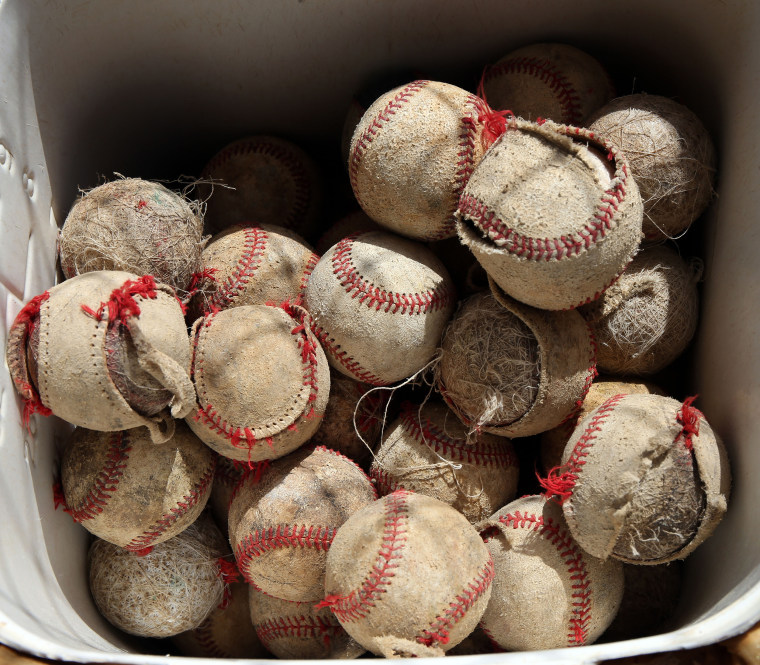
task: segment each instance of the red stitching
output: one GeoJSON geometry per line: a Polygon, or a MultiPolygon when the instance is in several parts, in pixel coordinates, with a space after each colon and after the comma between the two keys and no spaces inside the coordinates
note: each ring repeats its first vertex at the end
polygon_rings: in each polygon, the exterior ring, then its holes
{"type": "Polygon", "coordinates": [[[216,458],[214,457],[211,464],[205,472],[197,485],[191,489],[189,494],[184,496],[182,500],[159,520],[148,528],[143,534],[135,538],[126,545],[125,549],[136,552],[148,548],[169,528],[179,519],[186,514],[202,500],[204,499],[213,479],[216,465],[216,458]]]}
{"type": "Polygon", "coordinates": [[[568,646],[581,646],[587,641],[591,616],[591,581],[588,576],[582,552],[569,533],[555,524],[551,518],[515,511],[514,515],[510,514],[499,516],[499,522],[514,529],[526,528],[537,532],[556,548],[568,569],[572,591],[572,610],[568,628],[568,646]]]}
{"type": "Polygon", "coordinates": [[[550,470],[545,479],[539,479],[541,486],[547,491],[543,494],[547,497],[560,496],[560,504],[570,497],[583,466],[589,449],[594,442],[604,423],[618,403],[624,398],[625,394],[618,394],[608,399],[596,410],[595,414],[576,443],[566,463],[550,470]]]}
{"type": "Polygon", "coordinates": [[[681,409],[677,412],[676,417],[677,422],[683,427],[674,441],[677,442],[683,439],[685,447],[690,451],[693,449],[693,436],[699,436],[699,428],[700,420],[704,417],[700,410],[692,406],[693,402],[697,398],[697,394],[684,400],[681,409]]]}
{"type": "Polygon", "coordinates": [[[449,605],[444,614],[436,618],[422,633],[416,637],[416,641],[430,647],[435,642],[448,645],[450,632],[458,622],[489,588],[494,577],[494,564],[490,552],[488,560],[475,577],[455,598],[449,605]]]}
{"type": "Polygon", "coordinates": [[[268,245],[268,234],[262,227],[243,227],[244,234],[242,252],[235,269],[223,284],[218,285],[217,289],[209,298],[209,309],[226,309],[232,302],[245,288],[255,271],[260,265],[268,245]]]}
{"type": "MultiPolygon", "coordinates": [[[[617,167],[611,186],[601,196],[596,210],[584,227],[574,233],[556,238],[536,238],[523,235],[511,228],[490,209],[486,203],[467,193],[461,195],[459,205],[459,213],[469,218],[498,246],[509,253],[524,259],[536,261],[560,260],[572,256],[577,256],[605,237],[607,231],[613,228],[614,217],[625,199],[628,174],[626,164],[617,167]]],[[[595,141],[608,152],[608,158],[614,160],[619,152],[599,138],[594,133],[584,129],[562,126],[557,131],[568,136],[573,135],[595,141]]]]}
{"type": "Polygon", "coordinates": [[[312,252],[310,257],[302,274],[300,285],[299,297],[302,299],[312,273],[320,258],[318,254],[312,252]]]}
{"type": "Polygon", "coordinates": [[[390,382],[381,379],[367,370],[364,370],[359,362],[355,360],[345,351],[340,349],[340,345],[336,344],[334,338],[329,337],[328,331],[319,326],[315,325],[312,330],[326,352],[328,352],[333,359],[341,364],[353,377],[359,381],[375,385],[386,385],[390,382]]]}
{"type": "Polygon", "coordinates": [[[353,191],[358,203],[364,208],[361,199],[358,194],[358,185],[357,181],[360,163],[366,150],[378,132],[383,127],[383,123],[389,122],[393,114],[416,93],[428,85],[430,81],[424,80],[418,80],[407,85],[397,93],[373,119],[358,139],[350,156],[349,171],[349,177],[353,191]]]}
{"type": "Polygon", "coordinates": [[[473,444],[467,444],[463,440],[451,438],[428,418],[419,413],[419,407],[412,403],[406,402],[402,404],[400,417],[409,434],[418,442],[424,443],[440,454],[453,461],[462,462],[479,466],[503,468],[517,467],[519,463],[516,457],[509,448],[498,444],[479,441],[473,444]]]}
{"type": "Polygon", "coordinates": [[[287,199],[293,206],[289,215],[282,220],[282,226],[291,227],[302,220],[308,213],[312,184],[303,162],[290,147],[268,142],[264,136],[261,140],[241,140],[226,148],[213,157],[203,171],[210,174],[215,169],[229,161],[232,157],[247,154],[258,154],[275,159],[288,171],[295,185],[295,193],[287,199]]]}
{"type": "Polygon", "coordinates": [[[327,551],[332,543],[337,529],[333,527],[328,527],[309,525],[286,525],[280,524],[261,530],[256,530],[246,536],[236,547],[235,555],[239,568],[247,582],[255,583],[248,569],[252,559],[261,556],[269,551],[286,547],[312,548],[321,551],[327,551]]]}
{"type": "Polygon", "coordinates": [[[75,522],[80,522],[97,517],[103,511],[112,495],[117,489],[118,482],[127,466],[128,454],[132,447],[128,439],[126,431],[119,431],[111,434],[105,464],[94,480],[94,485],[78,505],[74,506],[69,505],[64,508],[65,512],[71,514],[75,522]]]}
{"type": "Polygon", "coordinates": [[[334,621],[331,614],[327,614],[314,617],[301,615],[297,615],[271,618],[255,626],[256,633],[266,649],[273,640],[294,637],[309,639],[322,637],[325,647],[329,647],[331,639],[343,633],[343,629],[338,623],[334,621]]]}
{"type": "Polygon", "coordinates": [[[386,471],[378,466],[373,465],[370,469],[370,476],[373,483],[376,486],[377,492],[380,496],[384,496],[401,489],[403,490],[412,491],[402,485],[400,480],[395,478],[386,471]]]}
{"type": "Polygon", "coordinates": [[[545,58],[523,56],[511,58],[488,67],[485,74],[486,81],[499,76],[511,74],[525,74],[537,77],[541,82],[546,84],[559,101],[563,116],[558,121],[576,125],[582,124],[583,119],[580,96],[567,79],[561,75],[561,71],[552,65],[551,61],[545,58]]]}
{"type": "Polygon", "coordinates": [[[203,657],[216,658],[230,658],[229,654],[219,646],[213,635],[214,617],[210,616],[193,631],[193,635],[202,652],[203,657]]]}
{"type": "Polygon", "coordinates": [[[444,282],[432,290],[410,294],[386,291],[365,280],[354,265],[352,255],[353,243],[360,233],[355,233],[338,241],[331,259],[334,273],[340,284],[352,298],[358,298],[360,303],[366,303],[368,308],[373,308],[378,311],[413,315],[448,308],[453,301],[453,295],[444,282]]]}
{"type": "Polygon", "coordinates": [[[144,275],[135,280],[127,279],[123,284],[112,291],[108,300],[101,303],[97,310],[94,310],[86,304],[81,304],[81,309],[89,316],[99,322],[103,320],[103,316],[107,311],[109,326],[117,320],[122,323],[126,323],[129,317],[141,315],[141,310],[135,297],[147,298],[153,300],[157,298],[156,283],[154,277],[150,275],[144,275]]]}
{"type": "Polygon", "coordinates": [[[385,519],[381,546],[374,565],[360,587],[343,596],[329,595],[315,608],[329,607],[342,625],[364,618],[379,598],[387,589],[398,565],[402,550],[406,544],[407,514],[407,496],[411,493],[401,489],[384,498],[385,519]]]}

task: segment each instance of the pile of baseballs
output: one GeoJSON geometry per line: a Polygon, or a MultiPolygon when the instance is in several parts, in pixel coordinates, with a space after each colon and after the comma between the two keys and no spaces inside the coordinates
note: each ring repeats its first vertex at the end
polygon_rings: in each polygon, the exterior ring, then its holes
{"type": "Polygon", "coordinates": [[[588,645],[608,633],[619,640],[657,631],[669,619],[678,595],[678,563],[710,536],[726,511],[731,475],[723,443],[683,386],[665,389],[666,369],[687,350],[697,325],[699,262],[682,259],[674,241],[702,214],[713,196],[715,155],[709,136],[693,112],[672,100],[650,94],[618,97],[602,64],[578,49],[559,44],[537,44],[514,51],[485,69],[476,94],[445,82],[417,80],[385,92],[366,107],[354,102],[346,122],[345,163],[357,210],[325,224],[325,189],[318,160],[288,140],[258,134],[220,149],[204,167],[193,199],[139,178],[113,180],[81,195],[60,232],[60,264],[66,280],[30,300],[10,328],[5,358],[24,405],[23,419],[54,414],[75,426],[61,458],[55,501],[93,536],[88,559],[90,589],[98,609],[116,627],[135,636],[171,639],[182,654],[213,657],[354,658],[366,652],[390,658],[588,645]]]}

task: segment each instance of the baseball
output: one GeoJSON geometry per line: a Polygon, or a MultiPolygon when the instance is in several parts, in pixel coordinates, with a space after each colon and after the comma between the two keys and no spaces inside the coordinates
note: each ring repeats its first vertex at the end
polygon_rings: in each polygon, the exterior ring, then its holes
{"type": "Polygon", "coordinates": [[[459,197],[472,172],[484,153],[484,118],[490,109],[481,99],[449,83],[420,80],[393,89],[381,96],[367,109],[355,129],[350,145],[349,174],[352,189],[357,201],[368,216],[385,228],[407,237],[419,240],[437,240],[455,235],[454,215],[459,197]]]}
{"type": "Polygon", "coordinates": [[[549,43],[539,43],[523,47],[511,52],[485,70],[483,80],[484,97],[493,108],[510,110],[517,116],[534,121],[540,118],[549,119],[559,123],[583,126],[588,116],[614,97],[615,91],[608,73],[596,59],[583,51],[567,44],[549,43]]]}
{"type": "Polygon", "coordinates": [[[198,187],[198,197],[207,202],[205,221],[207,231],[214,234],[234,224],[258,223],[283,226],[308,238],[321,210],[322,188],[317,168],[310,156],[300,147],[292,142],[273,136],[260,135],[247,137],[230,143],[213,156],[203,169],[198,187]]]}
{"type": "Polygon", "coordinates": [[[644,222],[643,229],[647,241],[654,242],[679,236],[703,213],[713,197],[716,157],[712,139],[698,117],[686,107],[668,98],[655,95],[637,94],[617,98],[598,110],[589,121],[590,130],[600,135],[612,146],[624,152],[627,158],[631,175],[637,184],[643,203],[644,222]]]}
{"type": "Polygon", "coordinates": [[[436,388],[448,405],[471,431],[483,431],[502,436],[519,437],[537,434],[557,426],[577,409],[596,375],[595,344],[584,320],[577,311],[552,312],[529,307],[506,296],[492,283],[491,293],[479,293],[463,301],[444,333],[436,373],[436,388]]]}
{"type": "Polygon", "coordinates": [[[196,520],[207,503],[211,489],[216,463],[215,455],[181,421],[177,424],[173,437],[161,445],[154,445],[144,427],[108,433],[78,428],[74,430],[65,449],[61,466],[61,481],[67,512],[95,536],[131,551],[142,552],[178,534],[196,520]]]}
{"type": "Polygon", "coordinates": [[[188,201],[160,184],[136,178],[115,180],[92,189],[77,200],[66,217],[59,236],[59,249],[61,268],[66,278],[92,271],[117,270],[142,275],[151,275],[159,282],[164,283],[181,292],[187,290],[193,275],[199,270],[205,240],[202,236],[203,222],[200,216],[197,203],[188,201]]]}
{"type": "Polygon", "coordinates": [[[223,600],[228,586],[224,571],[227,563],[228,550],[223,537],[210,518],[202,517],[176,536],[156,546],[142,557],[98,538],[90,546],[88,558],[90,591],[97,607],[103,616],[116,627],[130,634],[145,637],[169,637],[198,627],[223,600]]]}
{"type": "Polygon", "coordinates": [[[380,495],[385,495],[400,488],[433,497],[455,508],[474,524],[488,517],[515,497],[519,470],[517,458],[511,440],[484,433],[469,435],[468,429],[443,402],[432,400],[422,405],[407,402],[402,405],[399,418],[388,427],[370,469],[370,476],[375,482],[380,495]]]}
{"type": "Polygon", "coordinates": [[[313,449],[309,447],[274,462],[260,474],[249,474],[237,488],[230,505],[229,520],[230,541],[240,570],[246,580],[271,596],[297,602],[316,601],[322,598],[324,590],[325,558],[337,531],[352,514],[374,501],[377,495],[368,477],[354,462],[334,451],[320,446],[313,449]]]}
{"type": "Polygon", "coordinates": [[[595,301],[584,306],[579,310],[591,327],[597,342],[597,363],[600,371],[623,376],[650,376],[665,368],[684,352],[696,332],[699,306],[697,283],[702,271],[701,266],[688,263],[674,250],[664,245],[644,247],[635,257],[618,280],[595,301]]]}
{"type": "Polygon", "coordinates": [[[185,421],[201,440],[221,455],[249,463],[281,457],[296,449],[311,437],[319,427],[328,401],[330,386],[329,368],[324,353],[310,329],[310,318],[303,308],[291,306],[246,305],[210,314],[196,321],[192,328],[192,374],[197,396],[197,408],[185,421]],[[234,349],[233,362],[229,354],[234,349]]]}
{"type": "Polygon", "coordinates": [[[235,225],[212,238],[202,255],[203,272],[208,276],[203,279],[190,304],[192,320],[211,312],[243,305],[279,304],[285,301],[296,302],[300,301],[311,273],[319,258],[305,241],[296,234],[283,227],[271,225],[235,225]]]}
{"type": "Polygon", "coordinates": [[[323,606],[329,607],[346,631],[362,646],[377,655],[388,657],[411,656],[440,656],[467,637],[476,627],[488,603],[493,575],[493,561],[478,533],[462,514],[437,499],[403,490],[397,490],[353,514],[337,532],[328,553],[323,606]]]}
{"type": "Polygon", "coordinates": [[[497,644],[508,651],[549,649],[592,644],[612,622],[621,603],[624,581],[622,564],[613,560],[603,561],[588,554],[572,538],[558,505],[540,496],[527,496],[508,504],[480,525],[481,534],[494,561],[495,572],[490,600],[480,625],[497,644]]]}
{"type": "Polygon", "coordinates": [[[534,307],[552,310],[573,308],[594,300],[615,280],[634,256],[641,240],[642,210],[641,199],[622,152],[606,143],[588,130],[559,125],[550,121],[539,124],[514,119],[509,129],[499,137],[473,172],[460,198],[457,213],[459,237],[472,251],[489,276],[510,296],[534,307]]]}
{"type": "Polygon", "coordinates": [[[444,328],[453,310],[456,297],[451,279],[445,267],[424,245],[386,232],[370,232],[345,238],[329,249],[316,265],[306,288],[305,305],[313,319],[314,330],[324,349],[331,366],[355,380],[376,385],[386,385],[410,376],[424,367],[434,356],[444,328]]]}
{"type": "Polygon", "coordinates": [[[724,447],[701,412],[693,406],[691,397],[682,403],[672,398],[649,394],[613,396],[588,415],[577,427],[565,449],[562,465],[541,481],[547,495],[559,497],[571,533],[585,551],[601,559],[612,557],[628,563],[657,564],[686,557],[712,533],[726,511],[730,484],[730,473],[724,447]]]}
{"type": "Polygon", "coordinates": [[[190,360],[187,332],[181,307],[171,287],[158,284],[150,275],[141,277],[118,271],[94,271],[71,278],[35,297],[18,314],[8,334],[6,357],[14,385],[25,401],[24,418],[27,422],[31,414],[56,415],[76,426],[99,431],[114,431],[146,426],[155,442],[167,441],[174,432],[174,418],[183,418],[193,406],[194,390],[189,374],[190,360]]]}

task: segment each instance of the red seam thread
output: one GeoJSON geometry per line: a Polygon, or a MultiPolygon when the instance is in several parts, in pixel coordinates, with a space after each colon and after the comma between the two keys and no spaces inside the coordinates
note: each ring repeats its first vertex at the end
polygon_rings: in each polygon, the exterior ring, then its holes
{"type": "Polygon", "coordinates": [[[386,385],[390,382],[381,379],[367,370],[363,369],[360,363],[352,358],[345,350],[341,350],[340,345],[335,343],[335,339],[330,337],[328,331],[315,324],[312,331],[322,346],[330,355],[334,360],[339,362],[356,380],[378,386],[386,385]]]}
{"type": "Polygon", "coordinates": [[[444,613],[433,620],[428,628],[424,629],[421,635],[416,636],[416,641],[427,646],[431,646],[435,643],[448,644],[450,632],[459,621],[465,616],[467,612],[482,596],[490,587],[495,574],[493,560],[489,552],[488,560],[476,575],[454,599],[444,613]]]}
{"type": "Polygon", "coordinates": [[[329,621],[333,617],[329,614],[315,617],[300,615],[287,616],[268,619],[262,623],[255,626],[256,633],[266,649],[273,640],[294,637],[305,639],[311,639],[321,637],[326,647],[329,648],[331,639],[341,634],[343,630],[339,624],[329,621]]]}
{"type": "Polygon", "coordinates": [[[418,80],[407,85],[399,91],[373,119],[358,139],[350,156],[349,167],[349,178],[355,196],[361,207],[365,208],[358,193],[358,185],[357,181],[360,163],[369,145],[377,134],[383,127],[383,123],[389,122],[391,118],[411,97],[429,84],[428,80],[418,80]]]}
{"type": "Polygon", "coordinates": [[[515,511],[514,515],[510,514],[498,516],[499,522],[514,529],[525,528],[537,532],[556,548],[568,570],[572,589],[571,617],[569,622],[567,638],[569,646],[579,646],[586,643],[591,619],[591,581],[588,576],[582,552],[568,532],[556,525],[551,518],[515,511]]]}
{"type": "Polygon", "coordinates": [[[228,162],[232,157],[250,154],[257,154],[273,158],[287,170],[293,180],[295,186],[293,195],[287,197],[292,206],[291,213],[282,220],[282,226],[293,227],[305,217],[308,212],[310,200],[311,182],[306,172],[304,163],[288,147],[279,145],[266,141],[239,141],[215,155],[204,170],[208,173],[228,162]]]}
{"type": "Polygon", "coordinates": [[[316,608],[329,607],[342,625],[364,618],[375,605],[380,596],[384,593],[389,585],[401,558],[401,552],[405,546],[407,537],[407,497],[410,493],[405,490],[399,490],[384,498],[385,518],[381,545],[375,562],[360,587],[351,591],[346,595],[328,595],[316,608]]]}
{"type": "Polygon", "coordinates": [[[260,480],[262,475],[269,466],[271,460],[263,460],[252,464],[249,462],[246,469],[234,485],[230,494],[227,507],[229,512],[233,502],[245,483],[251,481],[257,484],[260,480]]]}
{"type": "Polygon", "coordinates": [[[291,547],[309,548],[327,552],[335,536],[337,528],[309,525],[297,525],[279,524],[262,530],[255,530],[240,541],[235,551],[235,555],[239,568],[247,582],[254,583],[255,581],[249,571],[249,567],[252,559],[263,555],[272,550],[291,547]]]}
{"type": "Polygon", "coordinates": [[[201,478],[197,486],[193,487],[188,495],[184,496],[182,500],[178,501],[177,506],[172,508],[155,523],[148,528],[145,532],[128,543],[124,549],[136,552],[149,550],[157,539],[179,519],[199,503],[206,494],[214,475],[217,458],[213,458],[212,463],[201,478]]]}
{"type": "Polygon", "coordinates": [[[9,360],[10,373],[17,391],[23,399],[23,405],[22,421],[25,429],[30,433],[30,422],[31,416],[37,413],[43,416],[52,416],[52,411],[42,403],[41,397],[29,377],[26,365],[26,350],[35,326],[39,323],[39,315],[42,304],[49,299],[49,291],[45,291],[29,300],[19,312],[16,317],[12,327],[23,326],[22,344],[20,345],[19,354],[22,358],[13,358],[9,360]]]}
{"type": "Polygon", "coordinates": [[[359,303],[366,303],[367,307],[379,311],[414,315],[444,309],[452,303],[454,295],[443,283],[432,290],[410,294],[386,291],[365,280],[359,273],[353,261],[352,252],[354,241],[362,233],[354,233],[342,239],[336,244],[332,259],[333,272],[340,284],[353,299],[358,298],[359,303]]]}
{"type": "Polygon", "coordinates": [[[213,616],[210,616],[204,621],[193,631],[193,635],[201,650],[204,657],[211,658],[230,658],[229,654],[223,649],[220,646],[216,641],[213,634],[213,627],[214,625],[213,616]]]}
{"type": "Polygon", "coordinates": [[[675,439],[675,443],[683,439],[685,447],[690,451],[693,450],[693,437],[699,435],[699,428],[700,420],[704,417],[700,410],[691,405],[699,395],[695,395],[685,399],[676,416],[677,422],[683,427],[675,439]]]}
{"type": "MultiPolygon", "coordinates": [[[[511,228],[502,220],[484,202],[469,194],[463,193],[460,199],[458,210],[460,214],[471,219],[500,249],[523,259],[537,261],[560,260],[571,256],[575,256],[588,249],[606,236],[607,231],[613,227],[614,218],[625,199],[628,174],[627,166],[624,164],[616,171],[612,186],[603,192],[595,211],[584,227],[573,233],[555,238],[537,238],[523,235],[511,228]]],[[[599,142],[602,147],[608,151],[608,158],[614,159],[619,152],[591,132],[585,129],[562,126],[557,131],[568,136],[573,135],[599,142]]]]}
{"type": "Polygon", "coordinates": [[[135,280],[126,280],[123,284],[112,291],[108,300],[101,303],[96,311],[83,303],[80,308],[89,316],[99,322],[103,320],[103,315],[107,312],[109,324],[113,324],[117,320],[121,323],[126,323],[127,319],[133,316],[139,316],[141,312],[136,296],[149,299],[157,299],[156,283],[154,277],[150,275],[144,275],[135,280]]]}
{"type": "MultiPolygon", "coordinates": [[[[299,292],[299,301],[303,301],[303,295],[305,291],[312,273],[321,257],[317,254],[312,252],[310,257],[302,274],[299,292]]],[[[300,302],[296,304],[301,304],[300,302]]]]}
{"type": "Polygon", "coordinates": [[[226,560],[224,557],[219,557],[217,561],[219,568],[218,576],[222,581],[224,585],[223,597],[217,609],[226,609],[230,604],[232,597],[232,593],[230,585],[240,581],[240,573],[235,564],[235,562],[226,560]]]}
{"type": "Polygon", "coordinates": [[[539,483],[545,490],[544,495],[548,498],[556,496],[560,498],[559,502],[562,503],[572,495],[572,491],[585,463],[585,458],[588,454],[588,450],[593,444],[604,423],[617,405],[626,395],[618,394],[608,399],[596,410],[595,414],[576,443],[566,463],[550,470],[544,479],[539,478],[539,483]]]}
{"type": "Polygon", "coordinates": [[[486,467],[509,468],[518,466],[518,460],[508,449],[497,444],[487,444],[481,441],[471,444],[467,444],[450,437],[429,419],[418,414],[419,406],[408,402],[402,404],[400,417],[409,434],[419,443],[424,443],[440,454],[451,460],[486,467]]]}
{"type": "Polygon", "coordinates": [[[87,494],[77,506],[68,505],[63,509],[71,515],[75,522],[82,522],[89,519],[93,519],[102,513],[112,495],[118,488],[118,483],[126,468],[132,446],[129,441],[126,431],[118,431],[111,434],[104,466],[94,479],[94,483],[87,494]]]}
{"type": "Polygon", "coordinates": [[[234,270],[209,298],[209,309],[224,309],[230,306],[234,299],[240,295],[261,263],[268,246],[268,234],[262,227],[243,227],[244,236],[241,255],[234,270]]]}
{"type": "Polygon", "coordinates": [[[377,492],[381,496],[385,496],[399,490],[413,491],[403,486],[402,482],[392,476],[386,471],[378,466],[373,465],[370,469],[370,477],[377,492]]]}
{"type": "Polygon", "coordinates": [[[560,121],[575,125],[581,124],[583,119],[579,94],[561,73],[548,59],[536,57],[526,57],[522,56],[509,59],[501,63],[497,63],[487,68],[485,72],[485,81],[489,80],[499,76],[511,74],[526,74],[537,78],[548,86],[560,104],[563,116],[560,121]]]}

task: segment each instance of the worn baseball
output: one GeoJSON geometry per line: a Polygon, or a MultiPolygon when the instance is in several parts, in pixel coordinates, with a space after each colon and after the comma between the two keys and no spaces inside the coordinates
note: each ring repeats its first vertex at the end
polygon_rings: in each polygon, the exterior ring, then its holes
{"type": "Polygon", "coordinates": [[[538,434],[558,425],[576,410],[596,374],[595,345],[586,323],[577,311],[553,312],[530,307],[509,298],[492,283],[492,291],[476,294],[461,302],[443,336],[436,373],[436,388],[450,408],[471,431],[484,431],[501,436],[520,437],[538,434]]]}
{"type": "Polygon", "coordinates": [[[296,449],[311,437],[319,427],[328,401],[330,386],[329,368],[324,353],[310,329],[310,318],[303,308],[296,306],[246,305],[210,314],[196,321],[192,328],[192,374],[197,396],[196,411],[185,419],[199,438],[221,455],[249,463],[281,457],[296,449]]]}
{"type": "Polygon", "coordinates": [[[456,298],[451,278],[442,263],[422,244],[385,232],[370,232],[345,238],[329,249],[316,265],[306,288],[305,305],[313,319],[314,331],[323,346],[331,366],[351,378],[374,385],[386,385],[410,376],[424,367],[434,356],[444,328],[453,310],[456,298]]]}
{"type": "Polygon", "coordinates": [[[462,514],[437,499],[405,490],[397,490],[353,514],[338,531],[328,553],[323,606],[328,606],[346,631],[360,644],[377,655],[388,657],[442,655],[469,635],[479,622],[489,600],[493,575],[493,561],[478,533],[462,514]]]}
{"type": "Polygon", "coordinates": [[[509,439],[485,433],[469,433],[468,429],[442,401],[430,400],[421,405],[407,402],[402,405],[399,418],[388,426],[370,469],[370,476],[376,484],[379,494],[384,495],[401,488],[436,498],[458,510],[473,524],[485,519],[516,496],[519,467],[513,445],[509,439]]]}
{"type": "Polygon", "coordinates": [[[509,651],[539,650],[592,644],[613,621],[621,602],[624,586],[623,568],[619,561],[598,559],[585,552],[573,538],[566,524],[560,506],[541,496],[525,496],[505,506],[480,525],[481,534],[493,559],[495,572],[490,600],[480,625],[498,645],[509,651]]]}
{"type": "Polygon", "coordinates": [[[14,385],[25,401],[24,421],[35,413],[56,415],[76,426],[99,431],[114,431],[146,426],[155,442],[167,441],[174,433],[174,418],[185,417],[194,404],[194,389],[189,375],[190,361],[187,331],[181,306],[171,288],[157,283],[151,276],[139,276],[117,271],[94,271],[71,278],[33,298],[18,314],[8,334],[6,357],[14,385]]]}
{"type": "Polygon", "coordinates": [[[651,376],[668,366],[686,350],[696,331],[698,319],[699,303],[697,284],[702,272],[701,263],[688,263],[674,250],[665,245],[644,246],[617,281],[599,299],[579,309],[591,327],[597,342],[597,361],[600,371],[623,376],[651,376]]]}
{"type": "Polygon", "coordinates": [[[713,532],[726,511],[730,484],[730,472],[724,447],[701,412],[687,399],[682,403],[672,398],[649,394],[615,395],[593,411],[578,425],[565,450],[561,466],[553,470],[542,482],[547,495],[560,499],[572,535],[585,551],[604,560],[610,557],[629,563],[658,564],[686,557],[713,532]]]}
{"type": "Polygon", "coordinates": [[[92,271],[117,270],[142,275],[152,275],[156,280],[182,292],[187,291],[193,275],[199,270],[205,240],[202,235],[203,223],[197,202],[187,200],[158,183],[135,178],[125,178],[106,183],[83,194],[75,203],[68,214],[59,235],[59,249],[61,268],[66,278],[92,271]]]}
{"type": "Polygon", "coordinates": [[[298,302],[302,299],[304,290],[313,269],[319,258],[302,238],[286,228],[272,225],[235,225],[212,238],[202,255],[202,277],[190,305],[190,312],[192,320],[211,312],[243,305],[279,304],[285,301],[298,302]]]}
{"type": "Polygon", "coordinates": [[[590,115],[614,97],[615,91],[610,76],[598,60],[582,50],[566,44],[552,43],[537,43],[513,51],[485,69],[483,83],[485,98],[493,108],[510,110],[517,116],[534,121],[539,118],[550,119],[560,123],[582,126],[590,115]]]}
{"type": "Polygon", "coordinates": [[[105,618],[116,627],[130,634],[146,637],[169,637],[198,627],[224,599],[228,583],[226,575],[228,550],[223,537],[211,519],[202,517],[176,536],[155,546],[151,552],[141,556],[103,540],[97,539],[90,546],[88,560],[90,591],[98,609],[105,618]]]}
{"type": "Polygon", "coordinates": [[[621,274],[636,252],[641,241],[642,205],[638,190],[623,153],[590,131],[547,121],[541,124],[513,119],[508,128],[496,141],[473,172],[460,198],[457,214],[459,237],[472,251],[489,276],[509,295],[524,303],[543,309],[558,310],[576,307],[596,299],[621,274]]]}
{"type": "Polygon", "coordinates": [[[270,653],[265,647],[251,626],[249,602],[249,585],[242,583],[230,584],[230,592],[228,602],[224,602],[212,610],[211,614],[195,629],[183,632],[173,637],[171,641],[183,656],[206,658],[268,658],[270,653]]]}
{"type": "Polygon", "coordinates": [[[598,378],[592,382],[580,406],[579,410],[556,427],[541,434],[540,452],[541,462],[544,472],[548,474],[551,469],[560,465],[566,445],[579,422],[608,399],[618,394],[652,394],[665,395],[664,391],[659,387],[651,383],[635,382],[610,378],[598,378]]]}
{"type": "Polygon", "coordinates": [[[280,225],[308,237],[318,219],[322,197],[322,187],[317,168],[311,157],[300,147],[292,142],[278,137],[261,135],[248,137],[230,143],[213,156],[203,169],[198,187],[199,198],[207,203],[205,222],[207,231],[214,234],[234,224],[249,223],[280,225]]]}
{"type": "Polygon", "coordinates": [[[354,196],[367,215],[386,229],[417,240],[436,240],[455,235],[454,215],[459,197],[473,170],[480,160],[487,146],[483,133],[489,109],[483,100],[462,89],[448,83],[420,80],[393,89],[381,96],[367,109],[355,129],[351,142],[349,160],[349,175],[354,196]]]}
{"type": "Polygon", "coordinates": [[[279,599],[266,594],[249,584],[250,612],[249,623],[251,623],[259,640],[276,658],[301,660],[308,659],[353,659],[363,654],[366,650],[349,636],[328,608],[317,609],[314,602],[296,602],[279,599]]]}
{"type": "Polygon", "coordinates": [[[337,531],[352,514],[374,501],[377,495],[367,475],[352,461],[335,451],[320,446],[315,448],[308,447],[272,463],[260,474],[249,474],[236,489],[230,505],[229,520],[230,540],[240,571],[246,580],[268,594],[289,601],[318,601],[323,597],[326,556],[337,531]]]}
{"type": "Polygon", "coordinates": [[[209,499],[217,457],[180,421],[171,439],[160,445],[154,445],[145,427],[115,432],[100,432],[78,428],[73,431],[63,455],[61,466],[61,480],[66,512],[95,536],[131,551],[143,551],[178,534],[196,520],[209,499]]]}
{"type": "Polygon", "coordinates": [[[384,421],[388,395],[386,390],[372,390],[372,386],[352,379],[331,368],[331,379],[330,396],[321,425],[310,441],[317,445],[322,445],[335,450],[348,457],[364,468],[368,468],[373,452],[379,444],[384,421]]]}
{"type": "Polygon", "coordinates": [[[657,95],[635,94],[614,99],[589,118],[589,129],[604,137],[609,144],[625,153],[630,167],[630,174],[637,184],[643,203],[644,220],[643,229],[647,241],[654,242],[681,236],[704,211],[714,196],[716,153],[711,137],[698,117],[687,107],[671,99],[657,95]]]}

